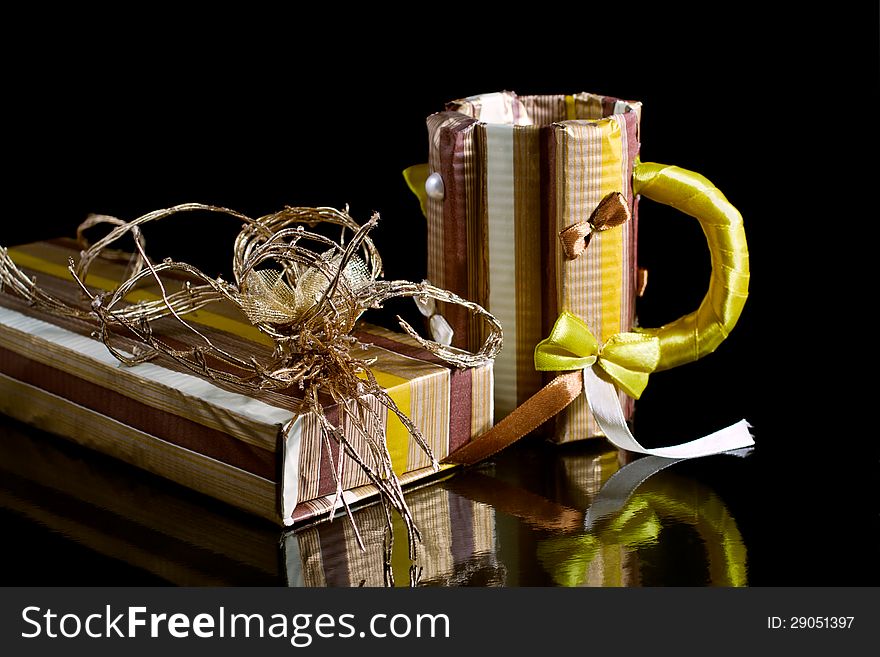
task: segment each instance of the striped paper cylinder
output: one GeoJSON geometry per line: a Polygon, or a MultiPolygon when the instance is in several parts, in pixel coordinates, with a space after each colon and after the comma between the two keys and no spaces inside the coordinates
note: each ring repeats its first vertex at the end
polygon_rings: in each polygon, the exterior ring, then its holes
{"type": "MultiPolygon", "coordinates": [[[[534,346],[546,336],[561,311],[569,311],[583,318],[600,341],[634,326],[637,285],[636,242],[636,205],[631,182],[633,166],[638,153],[641,104],[592,94],[525,96],[502,92],[453,101],[445,111],[428,117],[430,174],[438,173],[444,182],[444,197],[428,198],[428,276],[432,283],[480,303],[496,316],[504,328],[504,347],[495,362],[495,420],[503,417],[541,388],[543,378],[534,368],[534,346]],[[576,260],[565,260],[557,235],[565,227],[588,218],[604,196],[615,191],[623,193],[633,212],[633,219],[621,227],[594,235],[588,249],[576,260]]],[[[582,396],[557,417],[553,440],[568,442],[602,435],[582,396]]],[[[454,345],[470,349],[482,342],[481,327],[457,308],[446,305],[442,311],[454,329],[454,345]]],[[[626,414],[632,414],[632,400],[621,393],[626,414]]]]}
{"type": "MultiPolygon", "coordinates": [[[[39,313],[17,298],[0,292],[0,412],[111,455],[250,512],[288,525],[332,511],[340,453],[334,439],[326,449],[317,416],[302,412],[297,390],[236,392],[166,359],[125,368],[100,341],[90,337],[91,324],[39,313]],[[293,419],[292,427],[285,437],[281,428],[293,419]]],[[[492,366],[460,370],[439,360],[408,336],[362,324],[355,333],[366,348],[358,356],[376,359],[371,371],[396,404],[417,426],[439,460],[491,426],[492,366]]],[[[9,249],[10,257],[48,293],[78,304],[80,291],[66,269],[67,260],[80,252],[73,240],[55,240],[9,249]]],[[[186,316],[216,345],[240,357],[269,357],[272,343],[231,306],[219,303],[186,316]]],[[[367,398],[375,412],[376,429],[384,433],[396,475],[406,484],[433,474],[429,458],[412,440],[400,420],[373,398],[367,398]]],[[[356,504],[374,497],[377,492],[361,468],[347,456],[342,455],[341,477],[347,503],[356,504]]],[[[86,284],[97,289],[111,289],[123,278],[124,267],[112,261],[95,262],[86,284]]],[[[363,447],[363,440],[341,407],[325,400],[325,415],[356,445],[363,447]]],[[[168,343],[184,339],[178,322],[159,320],[154,327],[168,343]]],[[[125,299],[130,302],[156,298],[159,288],[140,287],[125,299]]],[[[114,338],[114,347],[131,354],[137,344],[123,335],[114,338]]]]}

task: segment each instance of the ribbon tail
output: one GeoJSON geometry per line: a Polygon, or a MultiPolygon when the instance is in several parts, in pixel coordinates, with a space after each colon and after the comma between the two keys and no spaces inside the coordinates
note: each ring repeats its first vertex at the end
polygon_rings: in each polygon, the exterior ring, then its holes
{"type": "Polygon", "coordinates": [[[559,413],[583,392],[583,380],[580,371],[571,371],[557,376],[547,385],[517,408],[494,427],[449,455],[443,462],[464,465],[472,465],[493,455],[532,431],[559,413]]]}
{"type": "Polygon", "coordinates": [[[632,452],[673,459],[692,458],[717,454],[754,445],[754,440],[749,431],[750,425],[744,420],[699,439],[673,446],[653,449],[643,447],[632,434],[627,425],[615,386],[596,375],[592,368],[584,368],[583,373],[584,390],[590,409],[607,438],[615,447],[632,452]]]}

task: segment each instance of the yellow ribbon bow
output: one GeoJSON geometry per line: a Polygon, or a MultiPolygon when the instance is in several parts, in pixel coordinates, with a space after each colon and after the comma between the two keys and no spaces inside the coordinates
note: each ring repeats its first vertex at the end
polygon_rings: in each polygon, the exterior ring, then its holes
{"type": "Polygon", "coordinates": [[[623,332],[613,335],[601,347],[583,320],[568,312],[563,312],[556,321],[550,335],[536,346],[534,357],[536,369],[540,371],[569,371],[587,368],[595,364],[621,389],[637,400],[647,385],[649,374],[655,370],[660,360],[660,344],[658,338],[640,333],[623,332]]]}

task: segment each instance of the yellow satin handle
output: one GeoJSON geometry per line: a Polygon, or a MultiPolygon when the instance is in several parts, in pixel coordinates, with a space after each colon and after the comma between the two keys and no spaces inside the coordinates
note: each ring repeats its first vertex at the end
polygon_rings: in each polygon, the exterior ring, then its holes
{"type": "Polygon", "coordinates": [[[660,342],[660,361],[655,371],[672,368],[698,359],[714,351],[734,327],[741,313],[748,294],[749,274],[749,257],[741,214],[708,179],[698,174],[680,167],[637,161],[633,175],[634,193],[675,208],[696,218],[700,223],[708,242],[711,258],[712,270],[708,292],[697,310],[659,328],[637,330],[658,337],[660,342]]]}

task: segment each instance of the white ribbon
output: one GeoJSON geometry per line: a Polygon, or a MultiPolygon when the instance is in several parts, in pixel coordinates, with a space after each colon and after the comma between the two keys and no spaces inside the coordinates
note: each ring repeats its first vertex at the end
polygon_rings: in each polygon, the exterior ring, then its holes
{"type": "MultiPolygon", "coordinates": [[[[655,456],[646,456],[626,465],[611,476],[602,487],[585,514],[585,529],[589,531],[601,519],[620,511],[638,487],[657,473],[686,459],[672,459],[655,456]]],[[[725,455],[744,458],[752,452],[751,448],[725,452],[725,455]]]]}
{"type": "Polygon", "coordinates": [[[590,366],[583,369],[584,390],[590,409],[606,437],[615,447],[632,452],[673,459],[693,458],[717,454],[754,445],[754,441],[749,429],[751,425],[744,419],[732,425],[696,440],[669,447],[651,449],[643,447],[634,437],[628,427],[620,404],[619,393],[614,385],[598,377],[590,366]]]}

